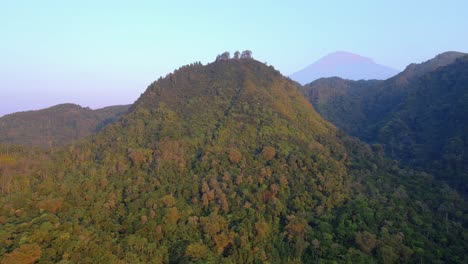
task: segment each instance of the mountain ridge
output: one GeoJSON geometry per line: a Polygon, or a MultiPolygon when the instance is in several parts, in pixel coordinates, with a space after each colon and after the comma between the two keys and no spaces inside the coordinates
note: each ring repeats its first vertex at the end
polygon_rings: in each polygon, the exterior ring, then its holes
{"type": "Polygon", "coordinates": [[[4,143],[25,145],[30,146],[38,146],[48,148],[65,145],[95,133],[108,124],[113,122],[128,110],[129,105],[110,106],[94,110],[76,104],[66,103],[38,110],[19,112],[6,115],[0,118],[0,142],[4,143]]]}
{"type": "Polygon", "coordinates": [[[197,63],[183,67],[151,84],[126,114],[91,137],[52,152],[20,147],[0,146],[0,253],[5,264],[25,256],[41,262],[120,263],[310,263],[317,262],[386,263],[442,260],[462,263],[467,259],[462,224],[466,203],[449,188],[435,183],[430,175],[400,167],[396,162],[385,159],[380,148],[367,145],[338,131],[336,127],[322,118],[300,92],[298,84],[283,76],[272,67],[251,59],[239,60],[222,60],[206,65],[197,63]]]}
{"type": "Polygon", "coordinates": [[[405,84],[409,79],[414,78],[420,77],[425,74],[438,69],[438,68],[446,66],[455,62],[457,59],[467,55],[466,53],[454,51],[449,51],[436,55],[435,57],[420,63],[412,63],[407,66],[404,70],[393,78],[398,80],[399,84],[405,84]]]}
{"type": "Polygon", "coordinates": [[[459,120],[445,128],[438,123],[447,118],[446,122],[451,122],[453,117],[458,116],[453,108],[457,106],[458,112],[463,111],[463,102],[464,94],[463,87],[464,63],[468,56],[462,53],[448,52],[420,64],[412,64],[400,74],[385,81],[371,82],[359,82],[343,80],[329,79],[318,80],[303,88],[304,93],[323,116],[343,130],[370,143],[381,143],[386,145],[387,154],[394,158],[406,161],[421,169],[426,169],[449,181],[454,186],[466,193],[466,185],[462,171],[443,176],[443,164],[435,164],[443,161],[442,155],[443,151],[439,143],[450,145],[447,136],[451,134],[450,129],[454,131],[464,131],[458,126],[463,124],[459,116],[455,119],[459,120]],[[438,124],[437,128],[428,126],[420,121],[422,117],[432,124],[438,124]],[[435,134],[444,131],[438,139],[432,138],[427,133],[435,134]],[[445,107],[448,116],[444,118],[441,114],[441,107],[445,107]],[[399,135],[399,140],[390,142],[389,136],[399,135]],[[396,142],[406,142],[404,147],[396,142]],[[401,135],[402,131],[406,131],[408,135],[401,135]],[[414,113],[406,111],[413,108],[414,113]],[[424,100],[425,107],[421,106],[424,100]],[[412,121],[407,118],[412,117],[412,121]],[[399,131],[395,130],[399,126],[399,131]],[[439,118],[438,122],[435,116],[439,118]]]}

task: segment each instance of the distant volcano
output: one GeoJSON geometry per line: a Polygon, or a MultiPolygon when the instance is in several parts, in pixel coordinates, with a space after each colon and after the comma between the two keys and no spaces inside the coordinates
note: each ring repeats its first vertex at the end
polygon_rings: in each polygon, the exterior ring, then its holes
{"type": "Polygon", "coordinates": [[[395,69],[375,63],[372,59],[351,53],[342,51],[338,52],[332,53],[323,57],[314,63],[297,72],[290,75],[290,78],[302,84],[306,84],[323,77],[339,77],[352,80],[369,79],[386,79],[396,75],[399,71],[395,69]]]}

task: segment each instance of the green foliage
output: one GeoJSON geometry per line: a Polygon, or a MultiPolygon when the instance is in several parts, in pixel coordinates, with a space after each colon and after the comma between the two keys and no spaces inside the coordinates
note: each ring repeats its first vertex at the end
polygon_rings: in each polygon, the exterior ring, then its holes
{"type": "Polygon", "coordinates": [[[33,250],[41,263],[275,263],[366,263],[436,261],[466,263],[466,202],[448,187],[436,184],[429,175],[400,167],[395,162],[384,159],[379,152],[360,142],[336,131],[334,127],[322,119],[300,93],[296,85],[269,67],[253,60],[223,60],[204,66],[198,63],[184,67],[152,84],[126,115],[90,139],[53,151],[6,146],[0,146],[0,256],[4,259],[33,250]]]}
{"type": "Polygon", "coordinates": [[[0,118],[0,143],[17,144],[28,146],[39,146],[45,148],[51,148],[68,144],[91,135],[99,131],[107,125],[114,122],[128,110],[129,106],[113,106],[95,110],[85,108],[72,104],[62,104],[45,109],[34,111],[21,112],[7,115],[0,118]]]}
{"type": "Polygon", "coordinates": [[[463,57],[461,53],[446,53],[420,65],[411,65],[402,73],[385,81],[348,81],[337,78],[321,79],[306,86],[303,91],[312,103],[324,117],[345,131],[369,143],[378,143],[384,146],[385,151],[391,158],[399,160],[413,168],[430,172],[465,194],[468,193],[468,124],[467,120],[468,112],[468,56],[463,57]]]}

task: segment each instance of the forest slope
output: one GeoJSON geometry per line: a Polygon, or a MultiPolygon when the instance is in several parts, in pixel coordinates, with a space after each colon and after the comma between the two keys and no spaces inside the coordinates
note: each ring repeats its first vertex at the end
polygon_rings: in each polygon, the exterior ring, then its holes
{"type": "Polygon", "coordinates": [[[0,197],[0,253],[4,264],[25,255],[37,262],[126,263],[308,263],[322,261],[359,263],[466,262],[466,202],[449,188],[433,181],[430,175],[402,168],[394,162],[384,159],[380,151],[338,132],[335,127],[320,117],[300,92],[297,85],[274,69],[252,59],[218,60],[205,66],[198,63],[183,67],[150,85],[147,90],[121,119],[105,128],[90,139],[52,152],[16,147],[1,146],[0,197]]]}
{"type": "Polygon", "coordinates": [[[106,125],[115,121],[129,109],[128,105],[106,107],[101,109],[93,110],[73,104],[61,104],[45,109],[34,111],[19,112],[7,115],[0,118],[0,143],[15,144],[29,146],[39,146],[47,148],[65,145],[82,138],[86,137],[99,131],[106,125]]]}
{"type": "Polygon", "coordinates": [[[412,64],[402,73],[385,81],[350,81],[337,78],[331,78],[318,80],[304,87],[303,92],[322,115],[343,130],[370,143],[378,143],[383,145],[387,154],[392,158],[399,160],[418,169],[429,171],[465,193],[468,193],[468,144],[467,138],[468,132],[468,57],[460,53],[444,53],[427,62],[418,65],[412,64]]]}

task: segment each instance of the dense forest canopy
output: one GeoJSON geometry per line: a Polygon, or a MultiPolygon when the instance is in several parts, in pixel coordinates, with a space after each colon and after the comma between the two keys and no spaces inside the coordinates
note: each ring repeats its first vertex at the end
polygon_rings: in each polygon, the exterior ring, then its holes
{"type": "Polygon", "coordinates": [[[417,169],[430,172],[464,193],[468,194],[468,58],[465,54],[450,52],[439,55],[433,59],[421,64],[412,64],[402,73],[385,81],[351,81],[334,78],[322,79],[305,86],[303,92],[322,115],[328,120],[346,132],[370,143],[378,143],[382,145],[389,156],[417,169]]]}
{"type": "Polygon", "coordinates": [[[128,105],[106,107],[101,109],[93,110],[72,104],[61,104],[45,109],[34,111],[21,112],[7,115],[0,118],[0,143],[27,145],[25,146],[40,146],[46,148],[61,146],[68,144],[96,133],[108,124],[114,122],[129,109],[128,105]]]}
{"type": "Polygon", "coordinates": [[[467,203],[454,190],[435,181],[430,174],[412,170],[387,159],[379,146],[372,147],[342,133],[320,116],[300,92],[300,87],[271,67],[249,58],[221,60],[205,65],[197,63],[183,67],[153,83],[125,115],[90,138],[62,148],[47,150],[6,145],[0,146],[0,255],[3,263],[14,263],[18,260],[28,263],[245,263],[448,263],[467,263],[467,203]]]}

